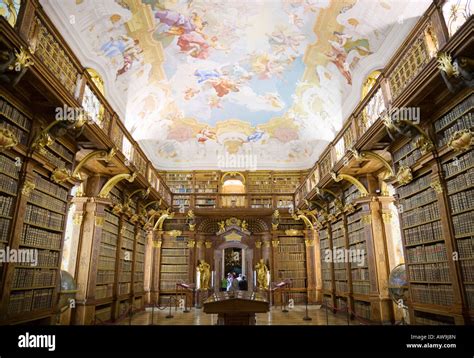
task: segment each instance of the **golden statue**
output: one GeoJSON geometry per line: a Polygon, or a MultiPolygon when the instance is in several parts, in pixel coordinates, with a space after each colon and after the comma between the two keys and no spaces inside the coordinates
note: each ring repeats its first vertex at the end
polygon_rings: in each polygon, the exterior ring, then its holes
{"type": "Polygon", "coordinates": [[[241,223],[241,227],[243,230],[247,230],[248,228],[248,224],[244,219],[241,223]]]}
{"type": "Polygon", "coordinates": [[[205,290],[209,289],[209,285],[210,275],[211,274],[210,269],[210,265],[203,260],[198,261],[200,262],[197,268],[198,272],[200,272],[200,288],[201,290],[205,290]]]}
{"type": "Polygon", "coordinates": [[[218,232],[220,233],[225,231],[225,223],[224,221],[220,221],[219,223],[218,221],[219,230],[218,232]]]}
{"type": "Polygon", "coordinates": [[[257,272],[257,287],[261,289],[267,289],[268,287],[267,277],[268,273],[268,269],[266,265],[265,264],[263,259],[259,259],[261,260],[256,264],[255,268],[257,272]]]}

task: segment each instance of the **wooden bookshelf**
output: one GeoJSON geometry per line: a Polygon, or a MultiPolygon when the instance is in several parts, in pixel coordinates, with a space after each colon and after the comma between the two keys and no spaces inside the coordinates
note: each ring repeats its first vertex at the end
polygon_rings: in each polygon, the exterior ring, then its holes
{"type": "Polygon", "coordinates": [[[272,180],[272,176],[271,172],[265,171],[258,171],[256,172],[249,172],[247,178],[247,192],[252,194],[267,193],[271,191],[272,180]]]}
{"type": "Polygon", "coordinates": [[[133,282],[134,286],[134,293],[135,297],[143,295],[144,289],[145,253],[146,247],[146,232],[143,228],[139,227],[137,237],[135,249],[134,270],[134,278],[133,282]]]}
{"type": "Polygon", "coordinates": [[[272,192],[276,194],[289,193],[293,194],[298,186],[301,184],[301,173],[297,172],[293,173],[288,172],[286,173],[278,173],[274,172],[272,176],[272,182],[273,180],[272,188],[272,192]]]}
{"type": "MultiPolygon", "coordinates": [[[[279,244],[276,258],[278,262],[277,269],[275,280],[280,280],[291,279],[291,288],[296,289],[305,289],[307,285],[306,258],[305,245],[304,236],[279,236],[279,244]]],[[[304,303],[304,301],[295,301],[295,303],[304,303]]]]}
{"type": "Polygon", "coordinates": [[[219,177],[220,177],[218,172],[194,172],[194,193],[199,194],[214,194],[218,193],[219,189],[219,177]]]}
{"type": "Polygon", "coordinates": [[[177,194],[186,194],[193,193],[193,174],[189,172],[167,172],[165,175],[166,182],[170,189],[172,193],[177,194]]]}
{"type": "Polygon", "coordinates": [[[119,234],[120,216],[113,214],[111,210],[108,207],[105,211],[105,220],[102,230],[102,234],[100,242],[99,256],[98,261],[95,294],[95,299],[99,300],[108,298],[112,300],[113,294],[113,289],[116,277],[115,272],[118,238],[119,234]]]}
{"type": "Polygon", "coordinates": [[[181,282],[187,282],[189,278],[189,250],[186,241],[177,241],[176,238],[165,238],[162,245],[161,252],[160,286],[160,304],[168,304],[169,296],[175,294],[176,290],[176,283],[181,282]]]}
{"type": "Polygon", "coordinates": [[[17,263],[13,265],[13,270],[7,314],[10,319],[16,316],[30,316],[33,320],[37,313],[54,310],[56,305],[56,296],[60,278],[61,258],[61,253],[66,220],[65,216],[67,211],[68,189],[59,184],[51,182],[43,171],[33,172],[35,188],[27,195],[22,231],[18,249],[34,249],[37,253],[37,266],[26,263],[17,263]]]}
{"type": "Polygon", "coordinates": [[[27,116],[21,111],[13,105],[4,97],[0,95],[0,128],[11,130],[18,140],[22,145],[27,146],[28,144],[29,132],[30,132],[32,123],[28,116],[27,116]]]}

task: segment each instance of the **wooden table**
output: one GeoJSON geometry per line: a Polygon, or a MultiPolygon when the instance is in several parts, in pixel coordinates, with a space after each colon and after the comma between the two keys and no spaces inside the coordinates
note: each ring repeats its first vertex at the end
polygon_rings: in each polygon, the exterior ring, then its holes
{"type": "Polygon", "coordinates": [[[256,313],[265,313],[269,311],[269,302],[259,293],[244,291],[230,291],[228,292],[218,292],[209,297],[203,304],[204,312],[210,314],[218,314],[218,325],[256,325],[256,313]]]}

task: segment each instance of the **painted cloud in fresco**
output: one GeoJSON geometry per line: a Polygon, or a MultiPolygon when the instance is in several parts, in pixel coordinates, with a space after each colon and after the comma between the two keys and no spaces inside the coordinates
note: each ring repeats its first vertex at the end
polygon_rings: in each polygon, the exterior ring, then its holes
{"type": "MultiPolygon", "coordinates": [[[[75,26],[65,25],[74,45],[89,58],[99,58],[97,68],[105,78],[109,96],[125,116],[125,123],[158,168],[179,167],[186,163],[204,168],[215,168],[218,154],[252,153],[258,157],[258,165],[261,169],[274,167],[301,168],[313,164],[319,154],[343,124],[342,108],[352,89],[355,75],[365,70],[359,63],[375,55],[382,46],[400,15],[406,10],[408,0],[293,0],[281,1],[259,0],[248,1],[156,0],[42,0],[45,10],[68,18],[72,13],[76,18],[75,26]]],[[[428,6],[429,0],[423,0],[409,10],[420,14],[428,6]]]]}

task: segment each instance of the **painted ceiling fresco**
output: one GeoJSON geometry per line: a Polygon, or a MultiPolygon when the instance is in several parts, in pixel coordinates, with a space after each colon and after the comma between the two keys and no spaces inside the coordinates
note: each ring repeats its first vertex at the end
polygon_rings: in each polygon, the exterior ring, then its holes
{"type": "Polygon", "coordinates": [[[43,0],[45,10],[62,32],[85,66],[94,68],[104,78],[107,97],[156,167],[166,169],[214,169],[229,165],[222,160],[234,155],[251,157],[258,169],[307,168],[314,164],[320,153],[333,138],[360,97],[361,83],[367,74],[384,65],[429,4],[430,0],[290,0],[286,1],[266,0],[43,0]]]}

